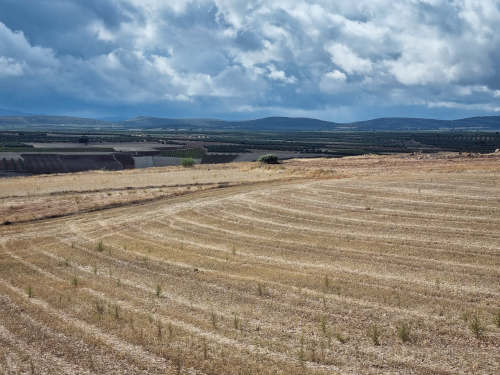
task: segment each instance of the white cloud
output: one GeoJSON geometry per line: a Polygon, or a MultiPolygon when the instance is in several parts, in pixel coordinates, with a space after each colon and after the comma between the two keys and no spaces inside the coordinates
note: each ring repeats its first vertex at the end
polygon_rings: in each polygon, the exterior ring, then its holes
{"type": "Polygon", "coordinates": [[[2,56],[0,56],[0,77],[7,77],[20,76],[24,74],[23,64],[20,63],[15,61],[14,59],[2,56]]]}
{"type": "Polygon", "coordinates": [[[269,73],[268,74],[269,78],[276,81],[280,81],[284,83],[292,84],[296,82],[298,80],[293,76],[287,76],[285,72],[281,70],[276,69],[276,67],[272,64],[268,66],[269,73]]]}
{"type": "Polygon", "coordinates": [[[345,83],[348,77],[344,73],[338,70],[334,70],[325,74],[321,80],[319,86],[321,91],[325,93],[335,93],[340,91],[345,90],[346,86],[345,83]]]}
{"type": "Polygon", "coordinates": [[[21,75],[28,72],[34,73],[47,72],[47,70],[55,69],[60,65],[51,49],[37,46],[32,46],[27,40],[22,31],[16,32],[12,31],[0,22],[0,57],[2,60],[2,65],[5,71],[10,71],[11,75],[21,75]]]}
{"type": "Polygon", "coordinates": [[[347,77],[346,76],[345,74],[337,70],[335,70],[331,72],[328,72],[325,76],[328,78],[336,81],[345,82],[347,77]]]}
{"type": "Polygon", "coordinates": [[[428,107],[433,108],[446,108],[459,109],[476,110],[494,112],[500,112],[500,105],[490,104],[471,104],[458,102],[448,101],[441,101],[437,102],[427,102],[428,107]]]}
{"type": "Polygon", "coordinates": [[[98,40],[109,42],[113,41],[117,38],[116,37],[109,29],[107,29],[103,22],[96,21],[90,24],[89,23],[88,29],[95,35],[98,40]]]}
{"type": "Polygon", "coordinates": [[[368,73],[372,71],[372,63],[369,59],[365,59],[360,57],[353,51],[347,46],[339,43],[329,43],[325,48],[331,56],[332,62],[341,68],[349,74],[358,73],[368,73]]]}
{"type": "MultiPolygon", "coordinates": [[[[390,0],[328,1],[285,0],[278,2],[265,2],[261,0],[186,0],[174,1],[152,0],[101,0],[114,12],[79,19],[72,13],[71,22],[56,30],[58,23],[45,20],[46,30],[27,23],[20,29],[2,21],[2,14],[9,14],[9,4],[29,2],[25,0],[0,5],[0,95],[8,91],[2,83],[16,81],[9,89],[23,88],[26,96],[38,85],[41,90],[56,91],[76,102],[141,103],[189,102],[203,109],[220,113],[235,108],[289,108],[290,113],[335,113],[324,109],[334,106],[355,108],[417,105],[424,109],[435,108],[494,111],[500,94],[500,35],[496,30],[500,22],[500,6],[497,0],[414,0],[390,0]],[[75,40],[86,41],[85,47],[75,48],[75,40]],[[66,44],[64,35],[71,35],[66,44]]],[[[66,0],[84,13],[86,2],[66,0]]],[[[64,18],[63,12],[53,16],[64,18]]]]}

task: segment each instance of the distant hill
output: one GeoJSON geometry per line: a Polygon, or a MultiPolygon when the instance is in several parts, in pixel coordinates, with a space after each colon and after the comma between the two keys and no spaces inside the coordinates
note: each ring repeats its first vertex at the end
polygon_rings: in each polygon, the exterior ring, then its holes
{"type": "Polygon", "coordinates": [[[18,128],[24,126],[28,128],[31,127],[50,127],[54,126],[61,127],[69,127],[73,126],[90,127],[94,128],[99,127],[109,127],[114,124],[106,121],[93,119],[63,116],[32,115],[25,115],[23,116],[0,116],[0,126],[4,128],[13,127],[18,128]]]}
{"type": "Polygon", "coordinates": [[[381,118],[365,121],[353,122],[345,125],[355,130],[393,131],[438,130],[500,130],[500,116],[488,116],[486,117],[477,117],[455,120],[442,120],[418,118],[381,118]]]}
{"type": "Polygon", "coordinates": [[[278,131],[322,130],[334,130],[338,124],[334,123],[315,119],[305,118],[271,117],[253,120],[237,121],[228,121],[213,119],[176,119],[145,117],[138,117],[121,123],[128,128],[161,128],[184,129],[224,130],[245,130],[278,131]]]}
{"type": "Polygon", "coordinates": [[[418,118],[380,118],[371,120],[348,123],[338,123],[307,118],[271,117],[252,120],[236,121],[227,121],[215,119],[178,119],[151,117],[139,117],[119,122],[64,116],[45,116],[41,115],[15,116],[0,116],[0,129],[54,128],[110,129],[162,129],[215,131],[219,130],[250,131],[331,131],[413,131],[446,130],[471,130],[496,131],[500,130],[500,116],[493,116],[477,117],[454,120],[442,120],[418,118]]]}
{"type": "Polygon", "coordinates": [[[333,130],[341,124],[309,118],[271,117],[259,119],[235,122],[230,122],[236,127],[240,127],[244,129],[258,129],[278,131],[287,131],[322,130],[333,130]]]}
{"type": "Polygon", "coordinates": [[[27,116],[31,114],[29,114],[17,111],[4,108],[0,108],[0,116],[27,116]]]}
{"type": "Polygon", "coordinates": [[[145,117],[142,116],[121,122],[122,125],[128,128],[138,128],[142,129],[147,128],[173,128],[177,129],[196,128],[212,129],[215,130],[219,128],[226,128],[228,124],[226,121],[214,119],[173,119],[167,118],[145,117]]]}
{"type": "Polygon", "coordinates": [[[429,130],[500,130],[500,116],[490,116],[488,117],[478,117],[455,120],[442,120],[418,118],[380,118],[371,120],[348,123],[337,123],[308,118],[270,117],[252,120],[236,121],[229,121],[206,119],[177,119],[142,117],[131,119],[121,123],[128,128],[155,128],[217,130],[245,130],[268,131],[331,131],[340,130],[363,131],[406,131],[429,130]]]}

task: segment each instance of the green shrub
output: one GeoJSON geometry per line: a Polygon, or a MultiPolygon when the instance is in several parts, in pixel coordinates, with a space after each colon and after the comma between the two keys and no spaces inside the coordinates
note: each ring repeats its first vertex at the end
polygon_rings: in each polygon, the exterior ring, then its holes
{"type": "Polygon", "coordinates": [[[217,317],[215,313],[216,312],[211,312],[211,322],[214,329],[217,330],[217,317]]]}
{"type": "Polygon", "coordinates": [[[98,313],[99,318],[103,315],[105,311],[105,307],[104,304],[98,301],[97,300],[95,304],[97,315],[98,313]]]}
{"type": "Polygon", "coordinates": [[[263,155],[258,158],[258,160],[260,163],[269,164],[278,164],[279,162],[278,158],[276,155],[272,154],[266,154],[268,155],[263,155]]]}
{"type": "Polygon", "coordinates": [[[102,241],[99,241],[96,246],[96,250],[99,252],[103,252],[105,248],[105,247],[102,241]]]}
{"type": "Polygon", "coordinates": [[[479,314],[474,314],[470,322],[469,327],[472,332],[477,339],[481,338],[485,329],[485,328],[482,324],[478,315],[479,314]]]}
{"type": "Polygon", "coordinates": [[[298,358],[300,363],[301,363],[301,366],[304,366],[305,357],[304,348],[304,337],[302,336],[300,340],[300,350],[298,354],[298,358]]]}
{"type": "Polygon", "coordinates": [[[160,339],[162,339],[163,335],[163,328],[160,320],[159,322],[158,320],[157,325],[157,337],[160,339]]]}
{"type": "Polygon", "coordinates": [[[267,292],[262,284],[258,283],[257,288],[257,293],[259,297],[263,297],[267,296],[267,292]]]}
{"type": "Polygon", "coordinates": [[[368,335],[372,340],[372,341],[375,346],[379,346],[380,344],[380,332],[377,326],[375,325],[374,325],[369,329],[368,334],[368,335]]]}
{"type": "Polygon", "coordinates": [[[193,167],[195,163],[194,159],[190,157],[186,158],[182,158],[181,160],[181,164],[182,166],[187,168],[188,167],[193,167]]]}
{"type": "Polygon", "coordinates": [[[402,323],[398,328],[397,332],[399,337],[403,343],[410,341],[410,326],[406,323],[402,323]]]}
{"type": "Polygon", "coordinates": [[[324,287],[327,291],[330,287],[330,282],[328,276],[329,275],[325,275],[324,280],[324,287]]]}
{"type": "Polygon", "coordinates": [[[347,337],[343,336],[340,332],[336,332],[335,335],[336,339],[342,344],[345,344],[347,341],[347,337]]]}
{"type": "Polygon", "coordinates": [[[320,324],[321,330],[324,335],[324,336],[328,336],[327,318],[326,316],[322,316],[320,322],[320,324]]]}

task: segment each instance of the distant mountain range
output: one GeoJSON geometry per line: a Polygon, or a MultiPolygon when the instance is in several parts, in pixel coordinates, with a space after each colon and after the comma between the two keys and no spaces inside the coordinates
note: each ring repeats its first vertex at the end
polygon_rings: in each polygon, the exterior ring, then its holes
{"type": "Polygon", "coordinates": [[[270,117],[252,120],[238,121],[227,121],[215,119],[177,119],[150,117],[139,117],[123,121],[110,121],[63,116],[25,115],[2,115],[0,119],[0,128],[5,130],[12,129],[72,129],[77,128],[106,130],[131,129],[150,130],[154,129],[193,130],[216,131],[220,130],[247,131],[397,131],[460,130],[471,130],[496,131],[500,130],[500,116],[492,116],[476,117],[454,120],[442,120],[418,118],[380,118],[371,120],[348,123],[337,123],[308,118],[270,117]]]}
{"type": "Polygon", "coordinates": [[[21,112],[19,111],[4,108],[0,108],[0,116],[27,116],[31,114],[21,112]]]}
{"type": "Polygon", "coordinates": [[[0,127],[4,129],[11,127],[16,129],[23,128],[27,130],[31,128],[58,128],[71,127],[94,128],[99,127],[106,128],[117,127],[119,124],[107,121],[85,118],[65,116],[30,115],[13,115],[9,116],[0,116],[0,127]]]}

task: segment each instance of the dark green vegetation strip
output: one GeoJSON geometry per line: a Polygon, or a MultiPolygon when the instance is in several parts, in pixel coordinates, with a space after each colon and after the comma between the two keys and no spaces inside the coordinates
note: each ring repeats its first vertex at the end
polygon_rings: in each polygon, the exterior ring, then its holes
{"type": "Polygon", "coordinates": [[[25,147],[0,147],[0,152],[17,152],[24,153],[29,152],[33,153],[33,152],[37,153],[46,152],[54,153],[83,152],[114,152],[114,148],[105,147],[99,148],[101,147],[91,147],[81,148],[69,147],[47,148],[25,147]]]}
{"type": "Polygon", "coordinates": [[[204,164],[209,164],[228,163],[234,161],[238,155],[236,154],[212,154],[208,155],[208,154],[202,157],[201,163],[204,164]]]}
{"type": "Polygon", "coordinates": [[[221,153],[246,153],[250,151],[245,147],[245,146],[233,144],[224,144],[220,145],[207,145],[206,148],[208,152],[221,153]]]}
{"type": "MultiPolygon", "coordinates": [[[[159,142],[181,146],[184,145],[184,149],[171,150],[158,148],[162,156],[178,157],[182,158],[191,157],[196,159],[203,158],[206,153],[204,149],[211,153],[223,153],[240,154],[248,151],[259,150],[297,152],[303,154],[311,153],[334,157],[372,153],[379,154],[444,151],[486,153],[493,152],[500,147],[500,132],[446,131],[398,132],[359,132],[305,131],[275,132],[251,131],[115,131],[85,133],[79,132],[0,131],[0,146],[4,145],[2,151],[27,152],[39,152],[43,149],[24,149],[26,143],[75,142],[84,134],[91,143],[111,142],[115,143],[124,142],[159,142]],[[194,141],[198,143],[197,147],[191,146],[194,141]]],[[[107,148],[85,147],[61,150],[49,148],[43,151],[58,152],[107,151],[107,148]]]]}
{"type": "Polygon", "coordinates": [[[293,151],[303,153],[320,153],[333,156],[357,155],[370,153],[379,154],[417,152],[434,152],[443,151],[488,153],[493,152],[500,147],[500,132],[442,132],[278,132],[271,132],[261,133],[249,132],[215,133],[207,137],[207,141],[218,142],[230,142],[248,149],[260,149],[286,151],[293,151]]]}
{"type": "Polygon", "coordinates": [[[198,148],[192,148],[194,149],[190,149],[170,150],[160,151],[160,156],[176,157],[185,158],[201,159],[205,154],[205,150],[198,148]]]}

